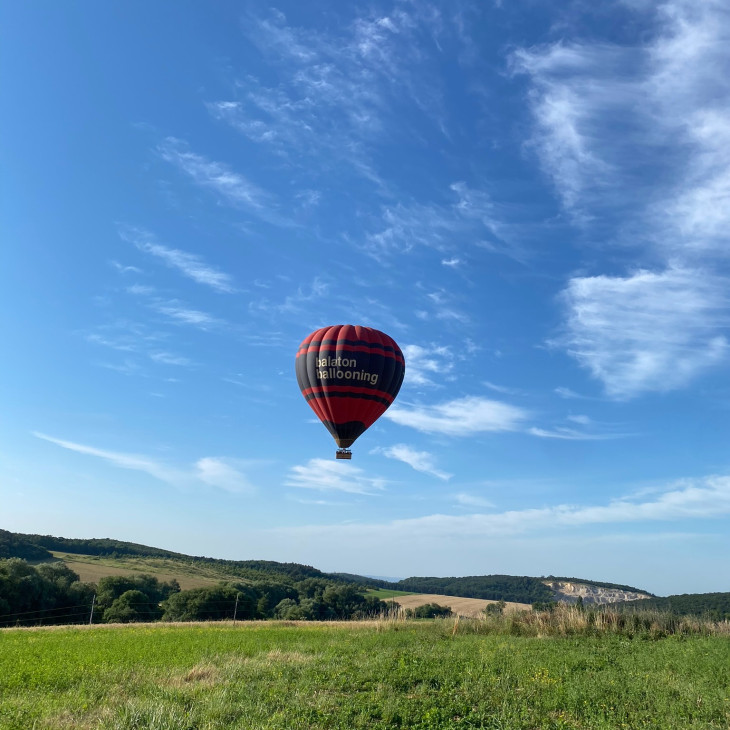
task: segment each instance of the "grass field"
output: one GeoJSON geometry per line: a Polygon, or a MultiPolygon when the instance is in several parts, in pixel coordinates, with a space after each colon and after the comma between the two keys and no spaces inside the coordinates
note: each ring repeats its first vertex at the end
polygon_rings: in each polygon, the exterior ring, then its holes
{"type": "Polygon", "coordinates": [[[219,728],[419,728],[488,728],[495,730],[625,728],[631,729],[678,730],[730,727],[730,636],[672,636],[655,640],[611,634],[558,637],[517,636],[481,632],[485,623],[444,621],[405,622],[384,620],[358,623],[266,623],[106,626],[48,629],[8,629],[0,631],[0,729],[65,728],[196,730],[219,728]]]}
{"type": "Polygon", "coordinates": [[[223,580],[235,580],[235,576],[221,571],[212,566],[201,564],[192,564],[168,558],[131,557],[109,557],[74,554],[51,551],[54,558],[61,560],[72,570],[79,575],[81,582],[97,583],[103,577],[114,575],[132,576],[143,574],[151,575],[166,583],[176,578],[183,590],[214,585],[223,580]]]}
{"type": "Polygon", "coordinates": [[[369,589],[367,592],[368,595],[374,596],[382,600],[387,600],[396,597],[410,595],[414,595],[408,592],[388,589],[369,589]]]}

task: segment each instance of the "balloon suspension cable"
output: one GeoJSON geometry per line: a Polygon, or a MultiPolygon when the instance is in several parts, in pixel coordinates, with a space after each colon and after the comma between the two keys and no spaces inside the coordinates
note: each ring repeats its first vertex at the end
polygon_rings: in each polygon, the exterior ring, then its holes
{"type": "Polygon", "coordinates": [[[336,459],[345,459],[350,460],[352,456],[352,453],[350,449],[340,448],[342,449],[337,449],[336,454],[336,459]]]}

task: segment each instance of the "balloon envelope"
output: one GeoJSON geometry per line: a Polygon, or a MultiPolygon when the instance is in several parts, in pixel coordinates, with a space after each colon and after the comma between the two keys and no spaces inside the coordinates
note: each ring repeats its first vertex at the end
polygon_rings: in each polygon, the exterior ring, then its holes
{"type": "Polygon", "coordinates": [[[372,328],[350,325],[335,325],[316,330],[303,340],[299,347],[296,358],[296,375],[299,386],[306,400],[342,449],[347,449],[393,402],[402,384],[405,372],[405,364],[402,352],[394,340],[384,333],[372,328]]]}

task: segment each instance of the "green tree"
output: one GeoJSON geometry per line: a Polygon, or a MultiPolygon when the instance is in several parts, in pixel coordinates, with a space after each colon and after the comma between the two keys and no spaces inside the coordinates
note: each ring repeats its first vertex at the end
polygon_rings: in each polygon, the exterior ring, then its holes
{"type": "Polygon", "coordinates": [[[427,603],[412,609],[407,609],[406,614],[409,618],[443,618],[452,616],[453,613],[450,607],[441,605],[436,603],[427,603]]]}
{"type": "Polygon", "coordinates": [[[159,606],[151,602],[146,594],[138,590],[128,590],[115,600],[110,607],[104,611],[104,620],[109,623],[122,623],[155,621],[161,617],[162,611],[159,606]]]}

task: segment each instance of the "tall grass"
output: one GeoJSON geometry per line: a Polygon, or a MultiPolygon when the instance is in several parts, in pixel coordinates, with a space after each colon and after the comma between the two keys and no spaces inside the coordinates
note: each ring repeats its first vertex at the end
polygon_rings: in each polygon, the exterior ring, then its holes
{"type": "MultiPolygon", "coordinates": [[[[488,634],[533,637],[570,637],[612,635],[632,638],[657,639],[672,636],[730,636],[730,621],[716,621],[702,616],[680,616],[669,612],[651,609],[619,610],[604,606],[592,608],[585,608],[569,604],[559,604],[550,610],[506,611],[502,613],[485,613],[478,617],[457,616],[450,619],[436,619],[446,633],[488,634]]],[[[408,622],[419,621],[409,617],[407,610],[395,604],[391,604],[386,612],[377,617],[378,631],[408,622]]]]}
{"type": "MultiPolygon", "coordinates": [[[[651,610],[620,611],[609,607],[583,608],[574,605],[560,604],[551,610],[508,612],[501,614],[485,614],[481,617],[468,619],[452,619],[459,632],[482,634],[506,634],[525,637],[586,636],[614,635],[632,638],[657,639],[672,636],[730,636],[730,621],[716,621],[696,616],[680,616],[667,612],[651,610]]],[[[384,622],[403,621],[407,618],[399,613],[382,617],[384,622]]]]}

